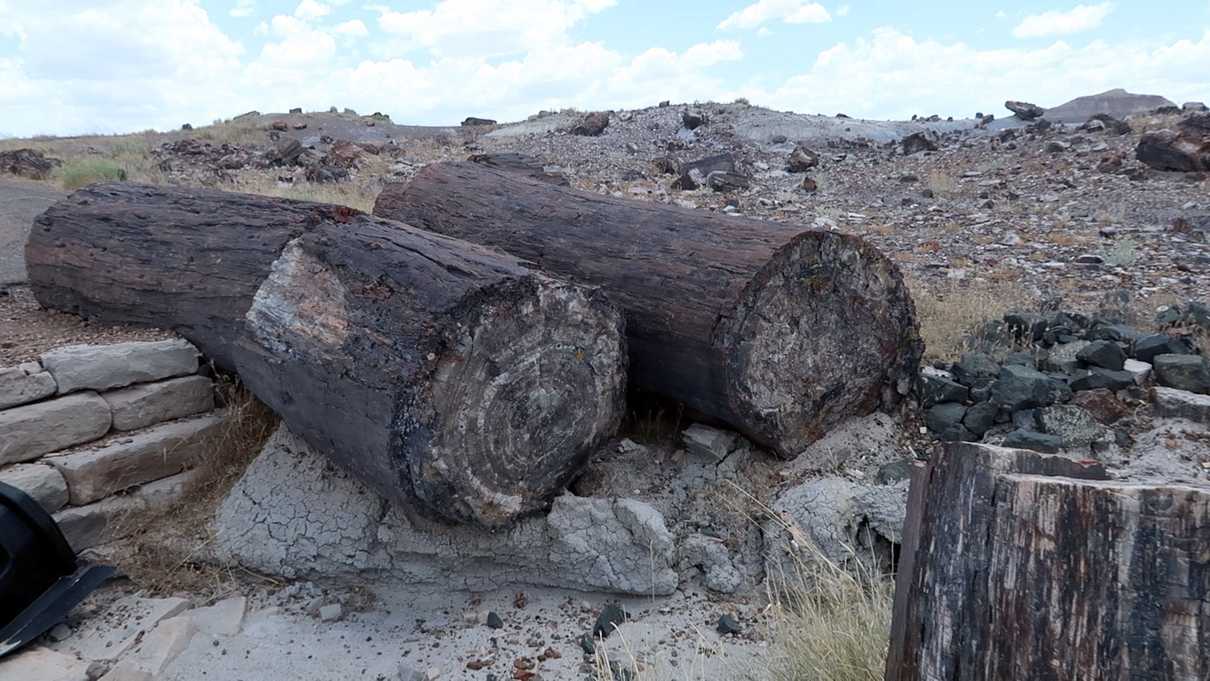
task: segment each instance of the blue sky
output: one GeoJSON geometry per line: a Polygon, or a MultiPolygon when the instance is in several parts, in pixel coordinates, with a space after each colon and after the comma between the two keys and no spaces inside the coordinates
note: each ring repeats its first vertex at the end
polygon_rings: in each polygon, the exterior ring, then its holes
{"type": "Polygon", "coordinates": [[[777,0],[408,0],[0,0],[0,134],[115,132],[203,123],[249,110],[343,107],[390,113],[397,122],[453,123],[470,114],[516,120],[545,107],[616,108],[652,105],[661,100],[747,99],[773,108],[883,118],[905,118],[914,113],[968,116],[978,110],[1000,113],[1007,97],[1054,105],[1075,96],[1119,87],[1181,100],[1210,98],[1210,0],[1071,2],[1059,0],[900,2],[777,0]]]}

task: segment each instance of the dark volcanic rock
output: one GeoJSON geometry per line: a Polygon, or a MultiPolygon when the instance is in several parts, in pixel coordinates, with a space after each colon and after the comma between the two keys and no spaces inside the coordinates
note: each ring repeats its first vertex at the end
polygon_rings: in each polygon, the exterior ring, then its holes
{"type": "Polygon", "coordinates": [[[1079,372],[1072,380],[1070,386],[1073,391],[1093,390],[1103,388],[1116,391],[1135,385],[1134,375],[1126,371],[1118,371],[1097,367],[1093,367],[1085,371],[1079,372]]]}
{"type": "Polygon", "coordinates": [[[622,607],[614,603],[610,603],[605,606],[595,622],[592,634],[594,638],[604,638],[609,636],[613,632],[616,627],[625,623],[627,617],[625,612],[622,607]]]}
{"type": "Polygon", "coordinates": [[[953,365],[952,371],[958,383],[970,387],[987,384],[993,381],[999,376],[1000,367],[993,357],[984,353],[964,353],[958,362],[953,365]]]}
{"type": "Polygon", "coordinates": [[[967,441],[975,439],[974,435],[962,424],[967,411],[966,407],[958,403],[944,403],[935,405],[927,410],[925,416],[926,425],[935,435],[939,439],[945,441],[967,441]]]}
{"type": "Polygon", "coordinates": [[[1050,405],[1057,401],[1063,393],[1065,386],[1060,382],[1032,368],[1019,366],[1006,366],[1001,368],[998,378],[992,385],[991,399],[998,405],[1012,411],[1050,405]]]}
{"type": "Polygon", "coordinates": [[[1141,338],[1134,344],[1134,357],[1140,361],[1151,363],[1157,355],[1170,354],[1191,354],[1194,348],[1183,338],[1166,334],[1156,334],[1141,338]]]}
{"type": "Polygon", "coordinates": [[[1144,134],[1136,147],[1136,159],[1157,170],[1188,172],[1210,171],[1210,114],[1194,115],[1182,122],[1179,130],[1165,129],[1144,134]]]}
{"type": "Polygon", "coordinates": [[[682,113],[682,122],[685,128],[689,130],[695,130],[708,122],[708,118],[706,114],[698,110],[687,110],[682,113]]]}
{"type": "Polygon", "coordinates": [[[0,151],[0,172],[36,180],[44,180],[48,178],[53,170],[62,163],[59,159],[47,157],[40,151],[27,148],[10,151],[0,151]]]}
{"type": "Polygon", "coordinates": [[[1077,353],[1077,358],[1086,363],[1095,366],[1118,371],[1122,370],[1127,356],[1119,344],[1112,341],[1100,340],[1089,343],[1077,353]]]}
{"type": "Polygon", "coordinates": [[[921,376],[920,390],[922,403],[926,407],[945,402],[963,402],[969,397],[969,391],[967,387],[945,377],[931,374],[925,373],[921,376]]]}
{"type": "Polygon", "coordinates": [[[1153,364],[1157,383],[1163,386],[1184,390],[1195,393],[1210,394],[1210,362],[1198,355],[1178,354],[1163,354],[1155,356],[1153,364]]]}
{"type": "Polygon", "coordinates": [[[465,127],[478,126],[493,126],[497,124],[497,120],[475,117],[468,117],[462,121],[461,126],[465,127]]]}
{"type": "Polygon", "coordinates": [[[1058,436],[1026,430],[1018,429],[1006,434],[1002,444],[1007,447],[1026,449],[1046,453],[1056,453],[1061,449],[1062,439],[1058,436]]]}

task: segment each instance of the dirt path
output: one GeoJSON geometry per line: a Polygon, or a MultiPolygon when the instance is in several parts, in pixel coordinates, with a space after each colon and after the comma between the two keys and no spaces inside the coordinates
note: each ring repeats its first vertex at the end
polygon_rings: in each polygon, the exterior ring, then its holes
{"type": "Polygon", "coordinates": [[[46,184],[5,178],[0,180],[0,286],[24,282],[27,278],[24,259],[24,247],[33,219],[53,203],[67,194],[46,184]]]}

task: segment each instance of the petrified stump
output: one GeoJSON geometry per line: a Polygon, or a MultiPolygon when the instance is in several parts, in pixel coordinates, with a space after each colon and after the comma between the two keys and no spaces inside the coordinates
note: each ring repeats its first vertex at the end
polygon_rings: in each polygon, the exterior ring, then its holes
{"type": "Polygon", "coordinates": [[[376,201],[375,214],[508,252],[572,280],[602,286],[627,314],[633,384],[680,401],[694,410],[728,424],[789,458],[845,418],[895,404],[913,380],[922,349],[910,295],[896,266],[864,240],[854,236],[707,213],[661,204],[623,200],[551,185],[520,173],[473,163],[440,163],[426,167],[408,184],[388,185],[376,201]]]}
{"type": "Polygon", "coordinates": [[[1092,680],[1119,679],[1159,679],[1204,680],[1210,672],[1210,512],[1210,488],[1109,481],[1099,464],[988,446],[957,443],[936,456],[925,473],[912,479],[924,485],[917,526],[904,529],[916,539],[910,572],[900,577],[887,680],[973,681],[1019,679],[1092,680]]]}
{"type": "Polygon", "coordinates": [[[176,329],[210,356],[237,371],[249,388],[305,439],[383,495],[440,519],[496,526],[544,506],[578,472],[588,454],[614,432],[624,408],[625,350],[622,318],[599,291],[577,287],[534,272],[515,258],[481,247],[338,207],[222,192],[114,184],[94,186],[73,194],[37,219],[27,250],[33,288],[42,304],[108,322],[134,322],[176,329]]]}

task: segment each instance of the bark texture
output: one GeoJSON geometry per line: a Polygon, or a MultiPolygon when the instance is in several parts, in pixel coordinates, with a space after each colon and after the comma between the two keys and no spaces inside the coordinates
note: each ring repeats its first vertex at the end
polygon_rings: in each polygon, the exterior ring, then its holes
{"type": "Polygon", "coordinates": [[[634,386],[670,397],[707,416],[723,421],[783,456],[793,457],[843,419],[894,405],[911,385],[922,349],[910,295],[896,266],[869,244],[853,236],[706,213],[661,204],[623,200],[555,186],[519,172],[472,163],[442,163],[428,166],[408,184],[388,185],[377,200],[374,214],[501,250],[533,262],[552,274],[604,287],[626,314],[634,386]]]}
{"type": "Polygon", "coordinates": [[[1210,672],[1210,522],[1210,488],[1108,481],[1100,465],[1015,450],[963,443],[951,445],[930,463],[912,574],[908,579],[906,614],[892,629],[903,641],[892,640],[888,680],[971,681],[1020,679],[1103,680],[1205,680],[1210,672]]]}
{"type": "Polygon", "coordinates": [[[209,191],[104,184],[79,191],[38,218],[27,252],[34,290],[41,303],[103,321],[143,323],[175,329],[230,368],[299,435],[383,495],[437,519],[496,527],[545,506],[580,469],[589,453],[614,433],[623,412],[626,353],[622,317],[599,290],[577,287],[534,272],[517,259],[486,248],[332,206],[209,191]]]}

